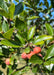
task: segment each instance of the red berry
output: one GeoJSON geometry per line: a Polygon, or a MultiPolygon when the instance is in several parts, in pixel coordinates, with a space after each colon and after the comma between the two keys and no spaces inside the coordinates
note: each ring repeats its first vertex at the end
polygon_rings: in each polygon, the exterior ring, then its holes
{"type": "Polygon", "coordinates": [[[32,50],[28,55],[27,53],[27,58],[30,59],[33,54],[34,56],[34,52],[32,50]]]}
{"type": "Polygon", "coordinates": [[[42,54],[39,53],[38,56],[43,57],[42,54]]]}
{"type": "Polygon", "coordinates": [[[41,48],[40,47],[37,47],[33,48],[34,53],[37,54],[40,52],[41,52],[41,48]]]}
{"type": "Polygon", "coordinates": [[[27,59],[27,55],[24,51],[21,55],[21,56],[23,59],[27,59]]]}
{"type": "Polygon", "coordinates": [[[7,64],[5,65],[10,65],[10,58],[7,58],[5,62],[7,64]]]}

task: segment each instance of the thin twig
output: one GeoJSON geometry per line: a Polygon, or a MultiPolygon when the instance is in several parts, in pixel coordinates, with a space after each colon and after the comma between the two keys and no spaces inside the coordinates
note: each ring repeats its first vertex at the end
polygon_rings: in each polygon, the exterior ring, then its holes
{"type": "Polygon", "coordinates": [[[29,65],[27,63],[26,65],[22,67],[15,70],[11,75],[13,75],[13,73],[23,69],[27,66],[29,65]]]}

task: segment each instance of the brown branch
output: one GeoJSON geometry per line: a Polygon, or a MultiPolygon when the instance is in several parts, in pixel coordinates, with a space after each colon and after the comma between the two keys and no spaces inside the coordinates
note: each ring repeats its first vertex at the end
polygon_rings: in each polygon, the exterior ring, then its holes
{"type": "Polygon", "coordinates": [[[27,63],[26,65],[22,67],[15,70],[11,75],[13,75],[13,73],[23,69],[27,66],[29,65],[27,63]]]}
{"type": "Polygon", "coordinates": [[[48,44],[49,45],[50,45],[54,44],[54,40],[48,44]]]}

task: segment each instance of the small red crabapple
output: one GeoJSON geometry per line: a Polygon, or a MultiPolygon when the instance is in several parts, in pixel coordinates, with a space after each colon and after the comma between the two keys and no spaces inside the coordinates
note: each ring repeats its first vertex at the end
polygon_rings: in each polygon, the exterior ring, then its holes
{"type": "Polygon", "coordinates": [[[27,59],[27,55],[24,51],[21,55],[21,56],[23,59],[27,59]]]}
{"type": "Polygon", "coordinates": [[[32,55],[36,54],[32,51],[28,54],[27,53],[27,58],[30,59],[32,55]]]}
{"type": "Polygon", "coordinates": [[[34,49],[33,47],[33,51],[35,54],[39,54],[37,53],[41,52],[41,48],[39,47],[35,47],[34,49]]]}
{"type": "Polygon", "coordinates": [[[39,53],[38,56],[40,56],[42,58],[43,57],[41,53],[39,53]]]}
{"type": "Polygon", "coordinates": [[[10,58],[7,58],[5,61],[6,66],[7,65],[10,65],[10,58]]]}

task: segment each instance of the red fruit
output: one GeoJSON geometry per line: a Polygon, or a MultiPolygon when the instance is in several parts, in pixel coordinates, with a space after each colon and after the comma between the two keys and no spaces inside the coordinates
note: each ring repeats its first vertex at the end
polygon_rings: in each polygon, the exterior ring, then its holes
{"type": "Polygon", "coordinates": [[[34,56],[34,52],[32,50],[28,55],[27,53],[27,58],[30,59],[33,54],[34,56]]]}
{"type": "Polygon", "coordinates": [[[7,64],[5,65],[10,65],[10,58],[7,58],[5,62],[7,64]]]}
{"type": "Polygon", "coordinates": [[[42,54],[39,53],[38,56],[43,57],[42,54]]]}
{"type": "Polygon", "coordinates": [[[27,55],[24,51],[21,55],[21,56],[23,59],[27,59],[27,55]]]}
{"type": "Polygon", "coordinates": [[[41,52],[41,48],[39,47],[35,47],[34,49],[33,47],[33,51],[35,54],[39,54],[37,53],[41,52]]]}

